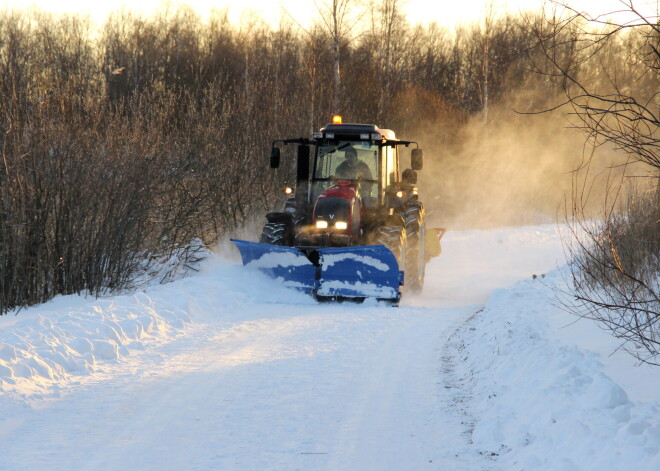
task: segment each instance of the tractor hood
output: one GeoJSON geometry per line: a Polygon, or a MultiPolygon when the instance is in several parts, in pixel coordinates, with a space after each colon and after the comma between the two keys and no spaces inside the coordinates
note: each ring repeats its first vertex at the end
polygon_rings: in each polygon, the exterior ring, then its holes
{"type": "Polygon", "coordinates": [[[336,227],[337,223],[345,223],[346,227],[341,229],[350,234],[354,225],[355,210],[360,208],[356,208],[357,198],[357,188],[354,183],[346,181],[340,181],[323,192],[318,198],[314,206],[313,219],[313,223],[317,225],[317,221],[326,221],[328,230],[336,227]]]}

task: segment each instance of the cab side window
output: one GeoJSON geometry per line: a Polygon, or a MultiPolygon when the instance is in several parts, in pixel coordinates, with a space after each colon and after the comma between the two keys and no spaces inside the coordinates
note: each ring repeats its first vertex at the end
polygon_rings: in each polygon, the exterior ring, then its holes
{"type": "Polygon", "coordinates": [[[385,177],[385,187],[393,183],[398,181],[398,168],[396,165],[396,156],[397,148],[392,146],[385,146],[383,149],[383,173],[385,177]]]}

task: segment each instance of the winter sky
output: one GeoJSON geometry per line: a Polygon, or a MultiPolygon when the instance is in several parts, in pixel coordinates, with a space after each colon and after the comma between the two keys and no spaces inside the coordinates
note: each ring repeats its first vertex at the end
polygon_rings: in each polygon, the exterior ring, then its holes
{"type": "MultiPolygon", "coordinates": [[[[409,20],[413,23],[437,22],[441,25],[448,27],[477,20],[484,15],[489,5],[493,4],[497,11],[507,10],[513,12],[538,9],[548,1],[538,0],[402,0],[403,5],[409,20]]],[[[183,3],[190,5],[202,16],[206,16],[213,9],[222,9],[229,6],[230,18],[234,21],[239,21],[242,15],[250,11],[258,12],[263,18],[275,25],[285,12],[302,25],[307,25],[318,13],[313,0],[171,0],[172,4],[183,3]]],[[[89,13],[95,20],[103,20],[109,12],[122,6],[148,14],[156,9],[162,4],[164,0],[142,0],[138,2],[131,2],[124,0],[110,0],[103,2],[89,2],[89,0],[6,0],[0,0],[0,6],[23,7],[32,4],[52,12],[77,12],[89,13]]],[[[573,7],[593,14],[603,14],[622,9],[629,0],[565,0],[573,7]]],[[[648,15],[657,15],[659,0],[632,0],[635,7],[648,15]]],[[[316,0],[317,3],[329,2],[331,0],[316,0]]]]}

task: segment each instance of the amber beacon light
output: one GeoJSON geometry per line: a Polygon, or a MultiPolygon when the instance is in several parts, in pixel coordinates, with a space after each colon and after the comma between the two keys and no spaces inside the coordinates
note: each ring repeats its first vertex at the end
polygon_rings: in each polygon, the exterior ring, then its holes
{"type": "Polygon", "coordinates": [[[342,116],[338,115],[334,115],[332,120],[333,124],[342,124],[342,116]]]}

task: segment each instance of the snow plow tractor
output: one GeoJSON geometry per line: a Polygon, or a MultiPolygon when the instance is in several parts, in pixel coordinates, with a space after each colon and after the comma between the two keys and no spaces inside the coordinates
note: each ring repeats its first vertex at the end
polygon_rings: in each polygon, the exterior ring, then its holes
{"type": "Polygon", "coordinates": [[[368,124],[342,124],[340,117],[335,117],[332,123],[313,133],[312,139],[299,138],[273,141],[270,162],[271,168],[278,168],[281,160],[281,146],[297,143],[296,185],[284,191],[290,194],[283,211],[269,213],[259,243],[232,239],[240,251],[244,265],[257,268],[282,281],[287,286],[306,291],[318,300],[342,300],[361,301],[369,297],[398,305],[405,281],[405,290],[415,292],[423,288],[426,261],[440,252],[439,237],[431,230],[427,235],[424,206],[417,196],[417,172],[423,165],[423,155],[416,142],[398,140],[393,131],[368,124]],[[400,171],[400,152],[411,145],[415,146],[410,155],[411,168],[400,171]]]}

